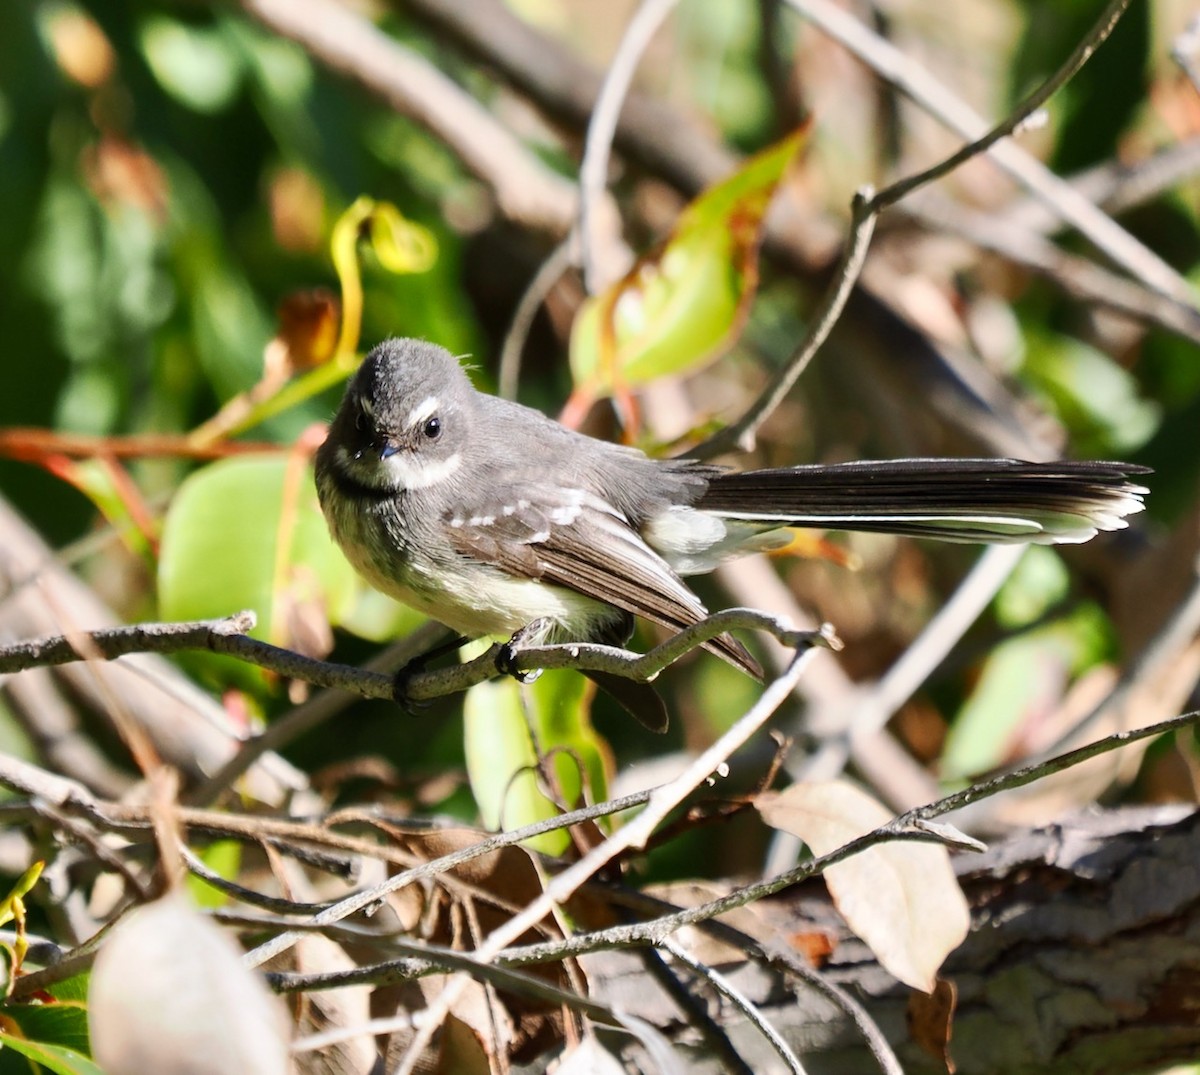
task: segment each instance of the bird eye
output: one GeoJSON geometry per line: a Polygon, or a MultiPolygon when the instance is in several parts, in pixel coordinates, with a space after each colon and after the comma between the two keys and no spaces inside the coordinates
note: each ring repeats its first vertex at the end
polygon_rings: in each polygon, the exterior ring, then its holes
{"type": "Polygon", "coordinates": [[[425,437],[432,440],[437,438],[441,435],[442,429],[442,425],[440,420],[436,415],[426,420],[422,428],[422,431],[425,437]]]}
{"type": "Polygon", "coordinates": [[[370,421],[366,413],[361,409],[356,413],[355,420],[355,427],[358,432],[363,433],[370,433],[370,421]]]}

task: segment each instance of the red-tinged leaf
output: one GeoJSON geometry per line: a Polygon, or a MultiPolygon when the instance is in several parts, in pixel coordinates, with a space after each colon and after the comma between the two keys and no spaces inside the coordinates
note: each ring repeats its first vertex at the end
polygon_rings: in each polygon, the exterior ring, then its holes
{"type": "Polygon", "coordinates": [[[642,385],[658,377],[690,371],[716,358],[739,334],[758,282],[758,253],[766,211],[782,177],[806,138],[802,129],[751,158],[737,173],[703,193],[684,211],[664,245],[641,258],[624,278],[584,304],[576,319],[571,336],[571,366],[576,386],[576,404],[642,385]]]}
{"type": "MultiPolygon", "coordinates": [[[[946,848],[938,845],[905,841],[874,846],[825,869],[824,876],[831,896],[850,928],[869,946],[883,967],[899,980],[926,993],[933,991],[941,963],[966,937],[970,923],[969,910],[953,872],[946,848]]],[[[892,814],[872,797],[845,781],[796,784],[782,792],[761,794],[755,803],[767,824],[801,838],[816,855],[827,854],[892,820],[892,814]]]]}

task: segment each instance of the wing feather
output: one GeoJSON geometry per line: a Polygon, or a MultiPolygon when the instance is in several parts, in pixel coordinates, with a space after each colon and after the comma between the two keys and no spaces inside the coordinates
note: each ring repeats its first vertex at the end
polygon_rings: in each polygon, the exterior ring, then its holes
{"type": "MultiPolygon", "coordinates": [[[[707,617],[707,609],[659,554],[652,550],[618,510],[596,495],[580,490],[555,490],[553,498],[534,485],[507,487],[505,502],[480,502],[448,519],[449,538],[459,553],[493,565],[510,574],[561,587],[676,630],[691,626],[707,617]]],[[[726,634],[706,643],[705,647],[758,679],[762,669],[744,646],[726,634]]]]}

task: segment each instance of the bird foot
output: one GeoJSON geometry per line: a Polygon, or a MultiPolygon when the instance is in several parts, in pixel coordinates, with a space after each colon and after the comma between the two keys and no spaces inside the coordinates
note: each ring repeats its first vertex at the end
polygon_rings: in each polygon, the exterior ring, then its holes
{"type": "Polygon", "coordinates": [[[506,643],[502,643],[495,659],[496,670],[502,675],[511,676],[519,682],[525,684],[532,683],[542,675],[542,669],[520,670],[517,665],[520,652],[523,648],[539,645],[544,638],[549,625],[545,619],[538,619],[517,630],[506,643]]]}

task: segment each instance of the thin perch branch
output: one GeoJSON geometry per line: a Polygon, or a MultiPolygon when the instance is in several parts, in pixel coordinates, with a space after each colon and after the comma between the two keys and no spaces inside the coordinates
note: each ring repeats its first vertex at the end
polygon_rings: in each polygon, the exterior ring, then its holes
{"type": "MultiPolygon", "coordinates": [[[[230,655],[278,674],[319,686],[345,689],[369,698],[393,699],[395,691],[395,677],[364,668],[319,660],[251,638],[242,632],[254,626],[254,613],[242,612],[225,619],[182,623],[150,623],[46,637],[0,647],[0,674],[88,659],[111,659],[137,652],[168,653],[199,649],[230,655]]],[[[580,643],[516,649],[513,671],[568,668],[584,671],[602,671],[647,682],[686,654],[733,628],[765,630],[789,647],[804,648],[816,645],[840,649],[840,644],[828,625],[817,632],[799,631],[778,618],[750,609],[730,609],[713,615],[676,634],[644,655],[605,645],[580,643]]],[[[496,659],[501,649],[498,643],[468,663],[413,675],[406,685],[407,697],[419,702],[459,692],[497,675],[496,659]]]]}
{"type": "Polygon", "coordinates": [[[579,218],[578,222],[579,248],[585,286],[589,294],[595,294],[610,282],[608,267],[600,264],[598,257],[597,209],[603,200],[612,143],[622,105],[638,63],[658,28],[679,0],[643,0],[627,26],[605,77],[588,124],[579,176],[579,218]]]}
{"type": "Polygon", "coordinates": [[[212,649],[216,638],[244,635],[256,625],[254,612],[244,611],[223,619],[190,622],[146,623],[89,631],[83,631],[8,644],[0,648],[0,674],[10,674],[32,668],[62,665],[99,656],[110,660],[133,653],[146,652],[168,653],[197,649],[212,649]]]}

